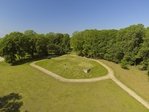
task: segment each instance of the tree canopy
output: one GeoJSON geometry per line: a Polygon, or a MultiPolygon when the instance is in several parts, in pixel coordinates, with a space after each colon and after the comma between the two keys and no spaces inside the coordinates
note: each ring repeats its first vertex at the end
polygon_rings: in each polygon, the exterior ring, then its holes
{"type": "MultiPolygon", "coordinates": [[[[145,28],[142,24],[137,24],[139,25],[132,25],[126,28],[121,29],[117,30],[87,30],[79,32],[75,32],[72,37],[71,41],[73,49],[77,52],[78,55],[89,57],[100,58],[112,61],[118,63],[122,63],[122,65],[130,64],[131,65],[136,65],[141,63],[148,63],[149,61],[149,28],[145,28]]],[[[147,65],[146,67],[147,69],[148,64],[145,65],[147,65]]]]}
{"type": "Polygon", "coordinates": [[[18,61],[23,60],[29,58],[39,57],[43,57],[47,56],[51,54],[61,55],[66,53],[69,52],[70,48],[70,38],[68,34],[54,33],[43,34],[39,34],[35,32],[32,30],[28,30],[23,33],[19,32],[13,32],[0,39],[0,55],[4,57],[7,63],[14,64],[18,61]]]}
{"type": "Polygon", "coordinates": [[[46,34],[39,34],[32,30],[28,30],[22,33],[23,32],[13,32],[0,39],[0,55],[4,57],[6,61],[7,62],[13,64],[18,61],[21,60],[29,58],[40,57],[44,57],[49,55],[52,54],[60,55],[68,53],[70,50],[70,45],[76,53],[81,56],[84,56],[94,58],[99,58],[104,59],[118,63],[122,63],[121,64],[123,68],[127,68],[127,65],[138,65],[138,64],[142,65],[142,69],[144,70],[149,69],[149,28],[145,28],[143,24],[140,24],[136,25],[132,25],[128,27],[121,29],[117,30],[113,29],[107,30],[86,30],[72,33],[72,39],[68,34],[56,33],[51,32],[46,34]]]}

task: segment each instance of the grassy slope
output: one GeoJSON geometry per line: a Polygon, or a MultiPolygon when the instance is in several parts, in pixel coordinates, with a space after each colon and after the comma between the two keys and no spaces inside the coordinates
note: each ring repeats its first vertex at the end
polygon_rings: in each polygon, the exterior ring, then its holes
{"type": "Polygon", "coordinates": [[[149,79],[145,72],[141,71],[134,67],[130,67],[130,70],[125,70],[121,68],[119,64],[115,64],[115,63],[103,60],[102,60],[103,62],[114,70],[116,77],[129,87],[131,88],[135,91],[140,95],[145,98],[145,99],[149,101],[149,79]]]}
{"type": "Polygon", "coordinates": [[[85,78],[89,78],[102,76],[107,74],[107,70],[102,66],[98,63],[94,61],[92,61],[88,59],[76,56],[65,55],[60,57],[49,59],[47,59],[43,61],[37,63],[37,65],[39,65],[49,70],[66,78],[74,79],[85,78]],[[91,68],[91,71],[88,73],[87,74],[83,72],[84,67],[85,68],[91,68]]]}
{"type": "Polygon", "coordinates": [[[94,83],[81,83],[83,84],[62,83],[32,68],[27,64],[13,67],[3,62],[4,63],[0,63],[0,96],[6,95],[12,92],[16,92],[22,95],[24,104],[23,109],[27,110],[30,112],[148,112],[148,110],[146,109],[140,104],[135,100],[129,96],[121,89],[114,83],[110,80],[107,80],[94,83]]]}

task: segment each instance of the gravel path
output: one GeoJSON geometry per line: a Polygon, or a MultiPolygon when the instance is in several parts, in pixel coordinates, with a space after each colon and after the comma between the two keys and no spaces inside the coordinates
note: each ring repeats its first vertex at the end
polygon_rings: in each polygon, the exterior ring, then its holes
{"type": "MultiPolygon", "coordinates": [[[[112,69],[107,66],[109,69],[110,70],[107,70],[112,72],[109,74],[111,79],[120,87],[131,96],[139,102],[148,109],[149,109],[149,102],[144,99],[136,93],[136,92],[129,88],[124,84],[117,79],[114,75],[114,73],[112,69]]],[[[101,65],[105,65],[106,66],[104,63],[100,62],[101,65]]]]}
{"type": "MultiPolygon", "coordinates": [[[[106,65],[104,63],[97,60],[91,59],[92,60],[97,62],[103,66],[108,70],[108,74],[105,76],[100,77],[96,78],[86,79],[68,79],[60,76],[52,72],[37,65],[35,64],[40,61],[36,61],[30,64],[30,66],[31,66],[48,75],[53,77],[58,80],[64,82],[79,83],[89,82],[93,82],[109,79],[111,79],[120,87],[131,96],[139,102],[148,109],[149,109],[149,102],[148,102],[145,100],[134,91],[129,88],[117,79],[114,75],[114,74],[113,70],[106,65]]],[[[4,58],[0,57],[0,62],[5,60],[4,59],[4,58]]]]}
{"type": "Polygon", "coordinates": [[[65,82],[71,82],[75,83],[80,82],[78,83],[89,82],[93,82],[109,79],[111,79],[120,87],[132,97],[142,104],[142,105],[148,109],[149,109],[149,102],[148,102],[145,100],[134,91],[129,88],[117,79],[114,75],[114,74],[113,70],[106,65],[104,63],[97,60],[91,59],[92,60],[97,62],[103,66],[108,70],[108,74],[105,76],[97,78],[85,79],[68,79],[60,76],[52,72],[50,72],[50,71],[43,68],[37,65],[36,66],[36,62],[40,62],[38,61],[34,62],[30,64],[31,66],[50,76],[51,76],[60,81],[65,82]]]}
{"type": "Polygon", "coordinates": [[[100,77],[96,78],[86,79],[68,79],[54,73],[48,70],[37,65],[35,64],[40,61],[37,61],[30,64],[30,65],[35,68],[48,75],[53,77],[58,80],[64,82],[78,83],[81,82],[79,83],[88,82],[94,82],[103,80],[110,79],[110,75],[108,74],[105,76],[100,77]]]}

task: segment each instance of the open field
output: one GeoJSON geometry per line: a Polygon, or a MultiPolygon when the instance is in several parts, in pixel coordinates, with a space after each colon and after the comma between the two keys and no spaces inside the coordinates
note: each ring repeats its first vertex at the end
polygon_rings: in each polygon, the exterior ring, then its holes
{"type": "Polygon", "coordinates": [[[21,94],[22,95],[24,104],[22,108],[22,110],[27,110],[31,112],[61,112],[59,111],[68,112],[95,112],[99,111],[106,112],[147,112],[149,111],[145,108],[139,103],[131,97],[115,84],[113,81],[109,80],[101,81],[94,83],[85,83],[81,84],[69,83],[63,83],[56,80],[32,68],[27,64],[16,66],[10,66],[4,62],[3,62],[1,63],[0,64],[0,96],[6,95],[12,92],[21,94]]]}
{"type": "Polygon", "coordinates": [[[107,65],[112,68],[114,72],[116,77],[122,82],[132,89],[138,93],[136,94],[138,94],[144,98],[149,101],[149,79],[145,71],[141,71],[139,70],[135,67],[130,67],[130,70],[125,70],[121,68],[119,64],[115,64],[115,63],[104,60],[99,60],[105,63],[107,65]]]}
{"type": "MultiPolygon", "coordinates": [[[[35,62],[31,64],[31,66],[40,71],[50,76],[50,77],[54,77],[56,79],[63,82],[74,82],[72,83],[76,82],[74,83],[78,82],[82,82],[83,84],[84,80],[86,82],[92,82],[99,81],[107,79],[112,79],[112,81],[113,81],[126,92],[132,97],[142,104],[147,108],[149,109],[149,105],[148,101],[145,100],[139,95],[134,91],[132,90],[124,84],[117,79],[114,75],[114,74],[113,70],[106,65],[102,62],[98,60],[92,60],[95,61],[100,64],[107,69],[108,73],[106,76],[96,78],[84,79],[80,80],[82,79],[68,79],[60,76],[47,70],[47,69],[41,67],[35,64],[38,62],[41,62],[39,61],[35,62]]],[[[74,55],[72,56],[79,57],[75,55],[74,55]]]]}
{"type": "Polygon", "coordinates": [[[55,57],[57,58],[47,59],[36,63],[36,64],[42,67],[47,69],[48,70],[52,71],[52,72],[57,74],[63,77],[71,79],[92,78],[106,75],[108,73],[106,69],[98,63],[94,61],[90,60],[86,58],[75,56],[67,55],[63,55],[65,56],[55,57]],[[88,68],[86,69],[90,68],[91,69],[89,73],[86,73],[82,70],[84,69],[88,68]]]}

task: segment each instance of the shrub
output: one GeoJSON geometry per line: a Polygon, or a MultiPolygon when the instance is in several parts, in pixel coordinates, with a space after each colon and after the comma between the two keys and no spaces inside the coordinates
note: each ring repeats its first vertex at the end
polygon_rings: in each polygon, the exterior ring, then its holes
{"type": "Polygon", "coordinates": [[[128,65],[127,61],[123,60],[121,62],[121,67],[124,69],[128,69],[128,65]]]}

